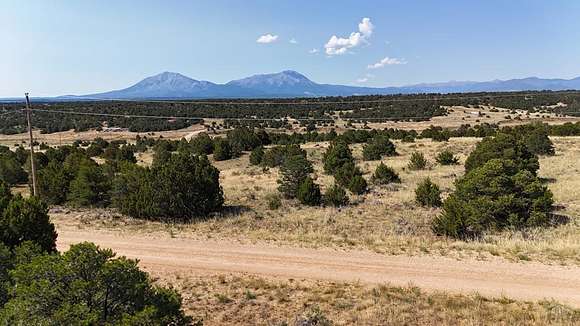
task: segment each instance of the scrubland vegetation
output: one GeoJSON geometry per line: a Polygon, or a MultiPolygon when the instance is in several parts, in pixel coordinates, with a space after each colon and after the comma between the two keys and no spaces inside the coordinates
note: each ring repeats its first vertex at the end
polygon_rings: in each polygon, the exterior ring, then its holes
{"type": "MultiPolygon", "coordinates": [[[[265,323],[374,324],[579,323],[579,311],[551,302],[527,303],[508,300],[424,292],[412,287],[404,288],[300,281],[278,282],[252,277],[177,279],[173,282],[182,293],[188,293],[183,302],[190,318],[183,313],[181,296],[171,287],[163,287],[138,268],[136,261],[116,256],[112,251],[84,242],[63,253],[56,252],[54,223],[73,224],[80,228],[121,229],[126,232],[168,232],[173,237],[213,238],[303,246],[369,250],[389,254],[450,256],[455,258],[502,259],[578,266],[580,262],[580,169],[580,123],[553,125],[539,123],[504,127],[491,124],[463,125],[458,130],[433,126],[422,130],[382,129],[316,130],[323,124],[330,128],[337,117],[354,124],[365,115],[379,119],[404,113],[426,119],[447,114],[446,108],[459,100],[417,95],[411,104],[382,103],[370,109],[354,108],[350,98],[335,106],[313,98],[316,105],[272,104],[275,108],[246,110],[251,104],[225,102],[223,114],[233,117],[186,141],[140,136],[133,140],[107,141],[102,138],[56,147],[41,144],[34,158],[38,172],[38,198],[27,198],[11,193],[10,188],[23,190],[29,182],[30,154],[24,147],[0,147],[0,303],[0,321],[15,324],[48,320],[50,324],[140,324],[243,323],[254,316],[265,323]],[[266,129],[272,125],[242,123],[233,119],[250,116],[279,118],[283,129],[292,117],[327,118],[333,121],[305,125],[305,132],[295,133],[266,129]],[[116,218],[93,218],[97,211],[111,212],[116,218]],[[217,129],[234,127],[226,132],[214,135],[217,129]],[[49,217],[49,207],[57,207],[49,217]]],[[[516,97],[482,97],[463,101],[461,105],[501,105],[506,109],[541,113],[556,101],[567,104],[561,112],[578,105],[576,92],[540,92],[527,100],[516,97]]],[[[115,102],[50,104],[60,110],[82,110],[136,114],[152,108],[151,104],[121,105],[115,102]]],[[[76,129],[98,128],[104,120],[64,118],[61,125],[40,118],[57,117],[56,113],[34,113],[45,133],[68,129],[73,122],[76,129]]],[[[212,105],[193,102],[181,104],[158,103],[170,114],[211,117],[212,105]]],[[[173,129],[166,124],[148,125],[119,118],[106,123],[138,130],[173,129]]],[[[19,117],[0,116],[8,122],[0,132],[19,132],[19,117]]]]}

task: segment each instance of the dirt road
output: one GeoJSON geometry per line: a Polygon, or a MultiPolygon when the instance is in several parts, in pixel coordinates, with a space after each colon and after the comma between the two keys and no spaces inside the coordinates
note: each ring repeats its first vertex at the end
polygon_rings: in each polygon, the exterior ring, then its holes
{"type": "Polygon", "coordinates": [[[396,285],[406,285],[411,283],[422,288],[467,293],[477,292],[489,296],[506,296],[512,298],[531,300],[551,298],[580,308],[580,267],[551,266],[532,263],[521,264],[500,262],[462,261],[447,258],[425,257],[387,256],[367,252],[339,251],[237,244],[228,242],[218,242],[173,238],[155,238],[142,235],[126,235],[106,231],[59,229],[58,250],[67,250],[70,244],[86,241],[91,241],[103,247],[111,248],[120,255],[140,259],[142,268],[162,274],[176,272],[193,274],[242,272],[266,276],[301,279],[320,279],[337,281],[360,282],[372,284],[387,282],[396,285]]]}

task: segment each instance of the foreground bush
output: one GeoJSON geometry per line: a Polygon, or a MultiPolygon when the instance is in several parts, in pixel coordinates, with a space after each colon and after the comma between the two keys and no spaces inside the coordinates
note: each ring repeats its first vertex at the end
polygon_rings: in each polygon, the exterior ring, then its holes
{"type": "Polygon", "coordinates": [[[379,185],[385,185],[391,183],[400,183],[401,181],[399,176],[393,168],[387,166],[381,162],[377,167],[372,177],[372,183],[379,185]]]}
{"type": "Polygon", "coordinates": [[[9,248],[13,248],[18,246],[27,241],[36,243],[43,251],[52,252],[56,251],[56,238],[57,236],[54,225],[50,222],[47,206],[37,198],[24,199],[20,195],[12,196],[7,187],[0,182],[0,242],[9,248]]]}
{"type": "Polygon", "coordinates": [[[147,274],[139,269],[136,260],[131,260],[124,257],[116,258],[111,250],[101,249],[90,242],[71,246],[69,251],[61,255],[38,255],[16,265],[10,273],[12,291],[0,314],[0,324],[5,325],[180,325],[188,325],[190,320],[181,309],[181,297],[173,290],[153,285],[147,274]]]}
{"type": "Polygon", "coordinates": [[[144,168],[134,165],[125,165],[115,179],[112,194],[113,204],[122,212],[128,215],[141,218],[164,217],[187,219],[206,215],[211,212],[221,209],[224,201],[222,189],[219,182],[219,172],[209,161],[206,156],[201,156],[182,153],[172,155],[164,165],[156,166],[151,169],[144,168]]]}
{"type": "Polygon", "coordinates": [[[434,183],[428,178],[425,178],[418,186],[415,191],[415,198],[418,203],[423,206],[432,207],[438,207],[442,205],[441,198],[441,192],[438,186],[434,183]]]}
{"type": "Polygon", "coordinates": [[[526,169],[519,169],[521,162],[517,163],[511,160],[491,159],[482,166],[472,169],[463,178],[456,180],[456,190],[446,200],[443,206],[443,213],[433,221],[433,230],[438,234],[462,239],[478,237],[484,232],[499,230],[509,227],[517,228],[542,225],[548,223],[553,203],[553,195],[540,181],[533,173],[526,169]]]}
{"type": "Polygon", "coordinates": [[[538,159],[536,155],[530,152],[522,140],[517,137],[510,134],[499,133],[494,137],[486,137],[479,143],[466,160],[465,164],[466,172],[482,166],[492,159],[511,160],[518,170],[525,169],[535,174],[539,167],[538,159]]]}
{"type": "Polygon", "coordinates": [[[349,203],[349,199],[347,195],[345,189],[340,186],[335,184],[325,192],[324,201],[326,205],[338,207],[345,206],[349,203]]]}

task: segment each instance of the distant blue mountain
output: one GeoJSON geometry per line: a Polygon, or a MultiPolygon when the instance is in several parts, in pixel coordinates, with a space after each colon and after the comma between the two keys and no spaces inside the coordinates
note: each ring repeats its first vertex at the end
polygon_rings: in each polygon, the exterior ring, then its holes
{"type": "Polygon", "coordinates": [[[77,96],[68,95],[59,98],[64,100],[85,99],[186,99],[209,98],[244,98],[346,96],[352,95],[434,93],[451,93],[495,91],[558,90],[580,90],[580,77],[568,80],[564,79],[543,79],[535,77],[521,79],[499,80],[484,82],[460,81],[381,88],[348,86],[316,83],[296,71],[287,70],[278,73],[254,75],[246,78],[231,81],[225,84],[218,84],[207,81],[199,81],[174,72],[165,72],[145,79],[128,88],[102,93],[77,96]]]}

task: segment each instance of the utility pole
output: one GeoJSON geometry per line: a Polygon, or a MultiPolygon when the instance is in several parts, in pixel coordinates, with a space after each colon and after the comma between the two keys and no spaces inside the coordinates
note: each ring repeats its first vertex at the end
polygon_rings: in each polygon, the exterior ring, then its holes
{"type": "Polygon", "coordinates": [[[27,118],[29,138],[30,150],[30,156],[31,168],[33,188],[33,196],[37,196],[37,192],[36,173],[34,153],[33,138],[31,122],[31,107],[29,99],[29,93],[25,93],[26,101],[26,106],[27,118]]]}

